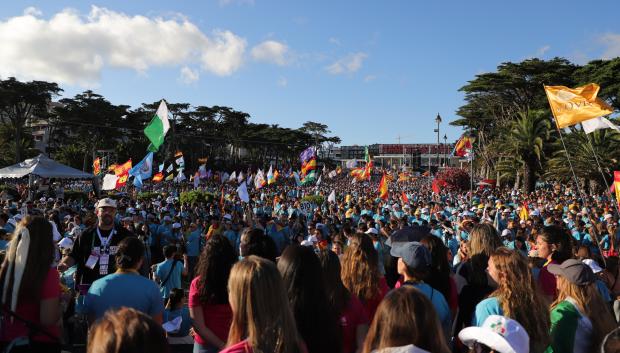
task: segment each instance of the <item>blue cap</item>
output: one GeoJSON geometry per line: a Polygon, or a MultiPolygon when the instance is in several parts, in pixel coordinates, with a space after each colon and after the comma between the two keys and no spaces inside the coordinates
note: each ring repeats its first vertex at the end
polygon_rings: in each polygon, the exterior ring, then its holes
{"type": "Polygon", "coordinates": [[[415,242],[397,243],[393,243],[390,254],[395,257],[401,258],[408,267],[415,269],[421,269],[430,267],[432,262],[432,257],[430,252],[423,244],[413,241],[415,242]]]}

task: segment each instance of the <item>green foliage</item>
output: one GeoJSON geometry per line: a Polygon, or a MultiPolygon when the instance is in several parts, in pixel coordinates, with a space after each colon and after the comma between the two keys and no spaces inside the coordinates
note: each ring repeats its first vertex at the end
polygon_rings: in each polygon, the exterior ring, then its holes
{"type": "Polygon", "coordinates": [[[145,201],[153,199],[155,199],[159,196],[165,197],[164,196],[162,193],[156,192],[139,192],[137,195],[137,199],[141,201],[145,201]]]}
{"type": "Polygon", "coordinates": [[[317,205],[321,205],[324,203],[325,199],[325,197],[321,195],[307,195],[302,198],[302,202],[305,201],[316,204],[317,205]]]}
{"type": "Polygon", "coordinates": [[[3,184],[1,185],[0,186],[0,192],[5,191],[14,198],[13,199],[13,200],[17,200],[20,199],[20,196],[16,188],[13,186],[9,184],[3,184]]]}
{"type": "Polygon", "coordinates": [[[192,204],[204,202],[208,203],[214,200],[215,196],[214,194],[205,191],[197,190],[192,190],[194,191],[182,192],[180,195],[180,203],[186,203],[192,205],[192,204]]]}

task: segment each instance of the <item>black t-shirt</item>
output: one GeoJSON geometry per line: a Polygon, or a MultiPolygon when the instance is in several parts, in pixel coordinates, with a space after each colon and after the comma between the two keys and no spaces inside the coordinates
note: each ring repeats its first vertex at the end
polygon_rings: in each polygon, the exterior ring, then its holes
{"type": "MultiPolygon", "coordinates": [[[[96,280],[104,276],[100,273],[99,260],[93,269],[86,267],[86,263],[90,255],[94,252],[99,253],[103,250],[101,242],[97,233],[97,227],[93,227],[84,231],[77,239],[70,255],[75,261],[77,265],[77,271],[76,286],[79,284],[91,284],[96,280]]],[[[115,263],[115,256],[118,244],[124,239],[129,236],[134,236],[132,233],[121,227],[114,227],[115,232],[109,242],[107,252],[109,256],[108,274],[112,273],[116,271],[115,263]]],[[[110,230],[106,231],[100,230],[101,236],[106,239],[112,231],[110,230]]]]}

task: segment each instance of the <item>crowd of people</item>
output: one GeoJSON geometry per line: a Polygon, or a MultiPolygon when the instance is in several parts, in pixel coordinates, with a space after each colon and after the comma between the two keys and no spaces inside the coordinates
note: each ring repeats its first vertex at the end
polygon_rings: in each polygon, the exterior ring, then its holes
{"type": "Polygon", "coordinates": [[[4,248],[0,277],[0,347],[8,352],[57,352],[82,348],[90,352],[218,352],[339,353],[502,352],[620,352],[619,222],[616,201],[607,194],[584,194],[569,185],[548,184],[527,195],[512,189],[450,190],[432,191],[429,178],[390,183],[388,198],[378,197],[379,175],[356,183],[344,174],[324,179],[319,185],[298,186],[287,178],[260,189],[249,188],[250,203],[241,201],[235,184],[206,179],[199,187],[218,196],[210,200],[191,204],[180,203],[180,193],[194,186],[162,183],[150,199],[139,198],[133,193],[95,198],[85,202],[46,197],[36,200],[4,200],[0,219],[0,248],[4,248]],[[303,201],[305,196],[323,195],[321,203],[303,201]]]}

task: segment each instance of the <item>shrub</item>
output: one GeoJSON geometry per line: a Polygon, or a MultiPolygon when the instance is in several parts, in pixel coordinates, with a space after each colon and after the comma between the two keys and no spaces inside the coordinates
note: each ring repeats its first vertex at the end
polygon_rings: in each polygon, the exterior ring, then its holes
{"type": "Polygon", "coordinates": [[[470,186],[470,178],[469,174],[465,169],[457,168],[447,168],[437,173],[435,177],[439,184],[451,191],[459,191],[468,190],[470,186]]]}
{"type": "Polygon", "coordinates": [[[302,202],[305,201],[312,203],[313,203],[316,205],[321,205],[324,203],[325,199],[325,197],[321,195],[307,195],[302,198],[302,202]]]}
{"type": "Polygon", "coordinates": [[[197,190],[182,192],[180,195],[180,203],[186,203],[190,205],[203,202],[209,203],[215,198],[214,194],[205,191],[197,190]]]}

